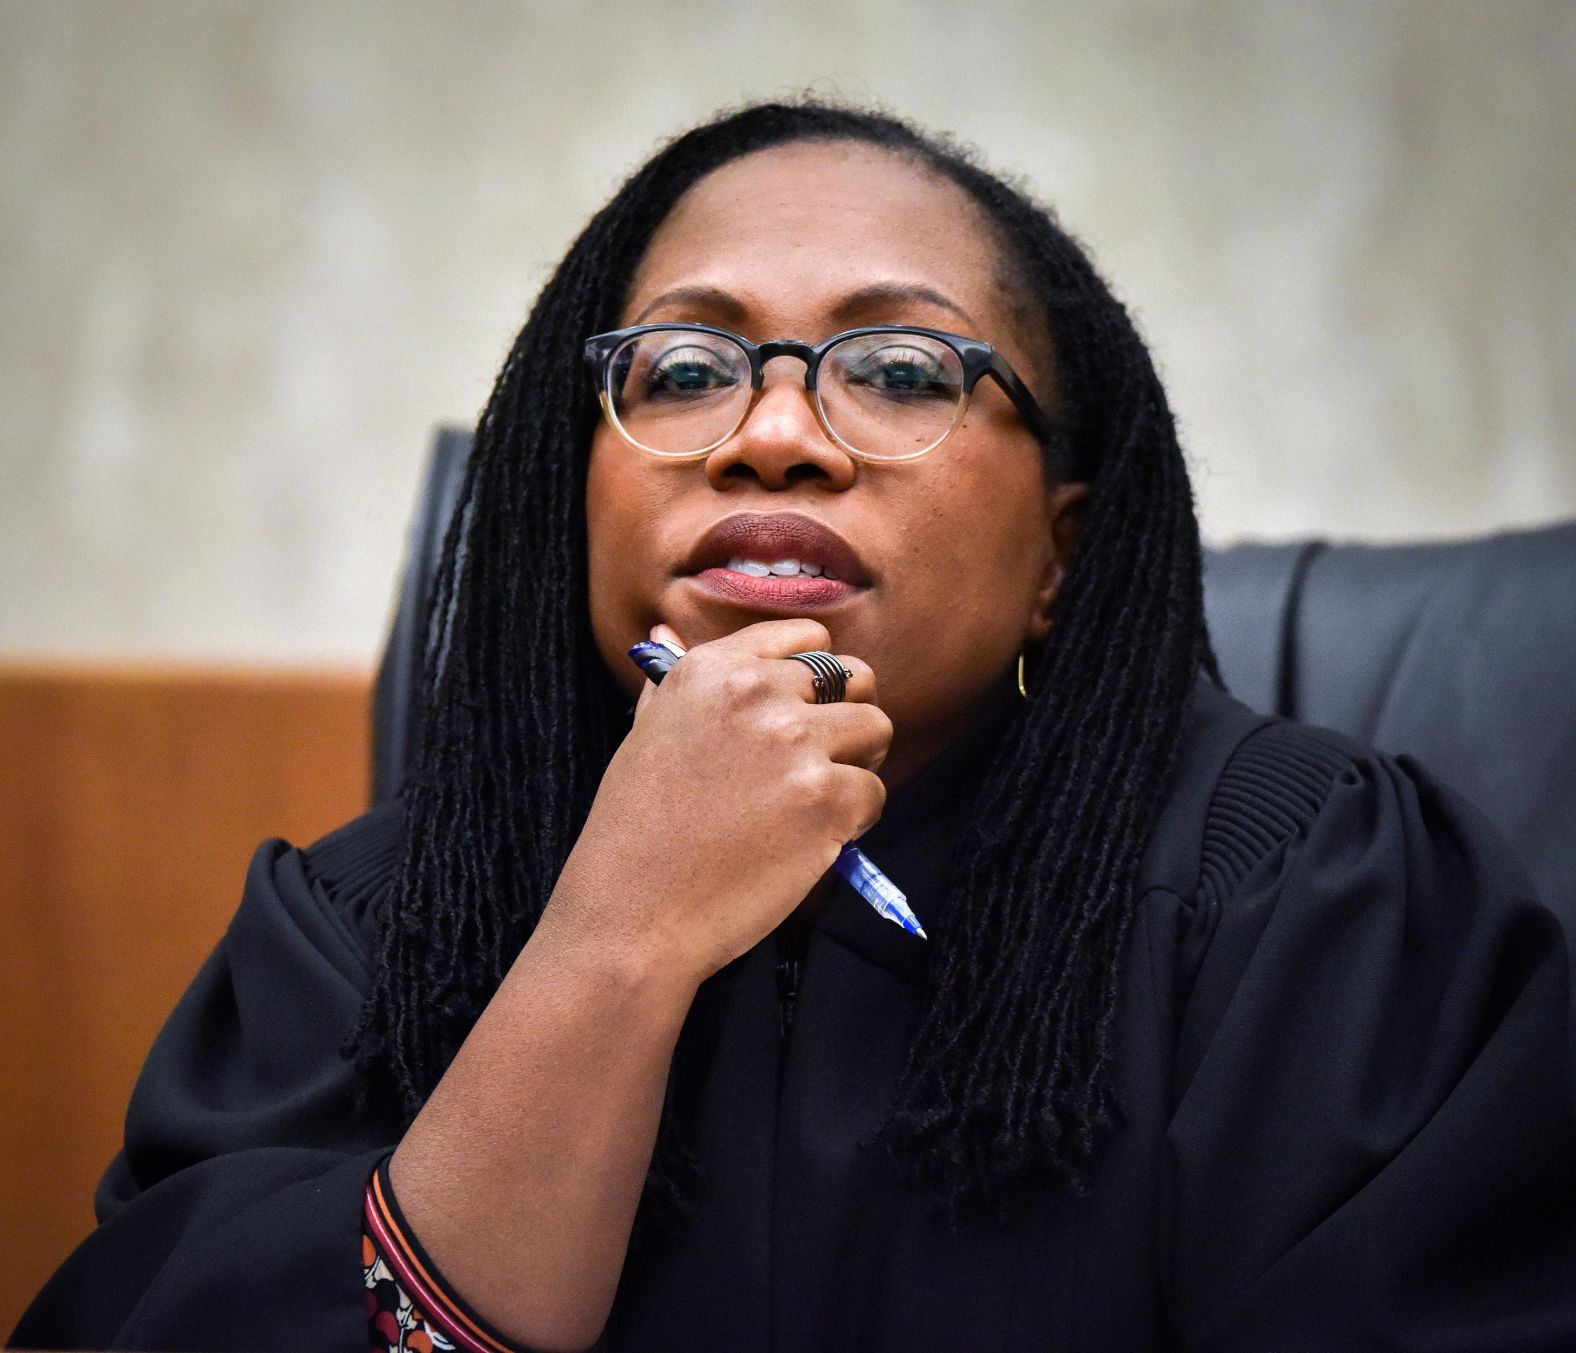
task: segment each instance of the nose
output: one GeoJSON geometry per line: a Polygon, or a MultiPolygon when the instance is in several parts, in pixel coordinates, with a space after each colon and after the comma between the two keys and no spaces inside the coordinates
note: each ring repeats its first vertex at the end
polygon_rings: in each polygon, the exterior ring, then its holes
{"type": "Polygon", "coordinates": [[[857,480],[858,461],[826,434],[816,414],[800,368],[792,358],[786,358],[784,370],[764,382],[743,422],[731,437],[708,456],[704,467],[712,487],[722,490],[734,482],[753,479],[765,488],[777,492],[806,481],[832,491],[844,491],[857,480]]]}

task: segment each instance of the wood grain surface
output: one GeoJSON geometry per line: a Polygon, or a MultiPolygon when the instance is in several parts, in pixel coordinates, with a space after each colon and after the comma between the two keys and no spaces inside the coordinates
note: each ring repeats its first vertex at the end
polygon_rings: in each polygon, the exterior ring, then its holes
{"type": "Polygon", "coordinates": [[[364,809],[369,781],[370,677],[336,672],[0,664],[0,930],[5,960],[0,972],[0,1340],[6,1336],[37,1288],[93,1225],[91,1198],[99,1176],[118,1147],[123,1116],[137,1070],[158,1028],[233,914],[253,849],[272,835],[306,844],[364,809]]]}

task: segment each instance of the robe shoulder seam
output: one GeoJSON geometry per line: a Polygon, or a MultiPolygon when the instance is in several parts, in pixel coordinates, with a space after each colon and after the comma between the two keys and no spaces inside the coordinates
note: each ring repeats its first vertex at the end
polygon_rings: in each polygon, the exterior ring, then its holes
{"type": "Polygon", "coordinates": [[[313,894],[321,899],[327,915],[351,945],[362,966],[370,970],[370,957],[398,866],[403,813],[399,802],[385,803],[299,851],[305,876],[313,894]]]}
{"type": "Polygon", "coordinates": [[[1304,836],[1342,774],[1357,769],[1358,748],[1340,734],[1279,719],[1250,733],[1234,750],[1219,776],[1207,810],[1201,844],[1197,905],[1205,910],[1222,906],[1259,864],[1285,845],[1304,836]]]}

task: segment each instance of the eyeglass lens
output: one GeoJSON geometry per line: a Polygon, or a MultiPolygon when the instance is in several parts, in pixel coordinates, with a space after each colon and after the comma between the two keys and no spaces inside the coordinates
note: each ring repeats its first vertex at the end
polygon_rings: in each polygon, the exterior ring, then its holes
{"type": "MultiPolygon", "coordinates": [[[[882,332],[857,335],[826,351],[817,378],[820,415],[829,431],[848,446],[867,456],[898,458],[916,455],[939,442],[954,426],[964,398],[963,371],[959,357],[946,343],[921,335],[882,332]]],[[[741,424],[749,409],[752,397],[749,355],[729,338],[695,331],[652,331],[630,339],[614,352],[607,372],[610,408],[626,436],[640,446],[660,454],[687,455],[720,444],[741,424]]]]}

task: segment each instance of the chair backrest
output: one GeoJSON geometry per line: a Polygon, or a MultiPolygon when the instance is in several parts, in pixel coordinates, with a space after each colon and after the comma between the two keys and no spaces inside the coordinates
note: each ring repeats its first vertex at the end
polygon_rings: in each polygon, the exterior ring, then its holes
{"type": "Polygon", "coordinates": [[[398,793],[415,749],[419,695],[425,651],[426,618],[438,562],[463,482],[473,439],[471,431],[447,425],[436,430],[429,463],[408,535],[406,561],[389,634],[377,676],[373,710],[372,801],[381,802],[398,793]]]}
{"type": "MultiPolygon", "coordinates": [[[[1245,703],[1266,712],[1338,729],[1392,753],[1408,753],[1483,809],[1518,851],[1543,895],[1576,927],[1576,522],[1547,528],[1442,544],[1373,546],[1306,541],[1280,545],[1244,545],[1208,553],[1205,608],[1227,686],[1245,703]]],[[[440,428],[411,530],[405,576],[376,686],[373,780],[379,801],[397,792],[413,749],[425,619],[434,571],[472,446],[468,430],[440,428]]]]}
{"type": "Polygon", "coordinates": [[[1260,710],[1343,731],[1388,752],[1411,755],[1446,783],[1477,803],[1517,850],[1540,892],[1576,929],[1576,522],[1470,540],[1418,545],[1244,545],[1212,553],[1206,563],[1206,608],[1223,674],[1237,697],[1260,710]]]}

